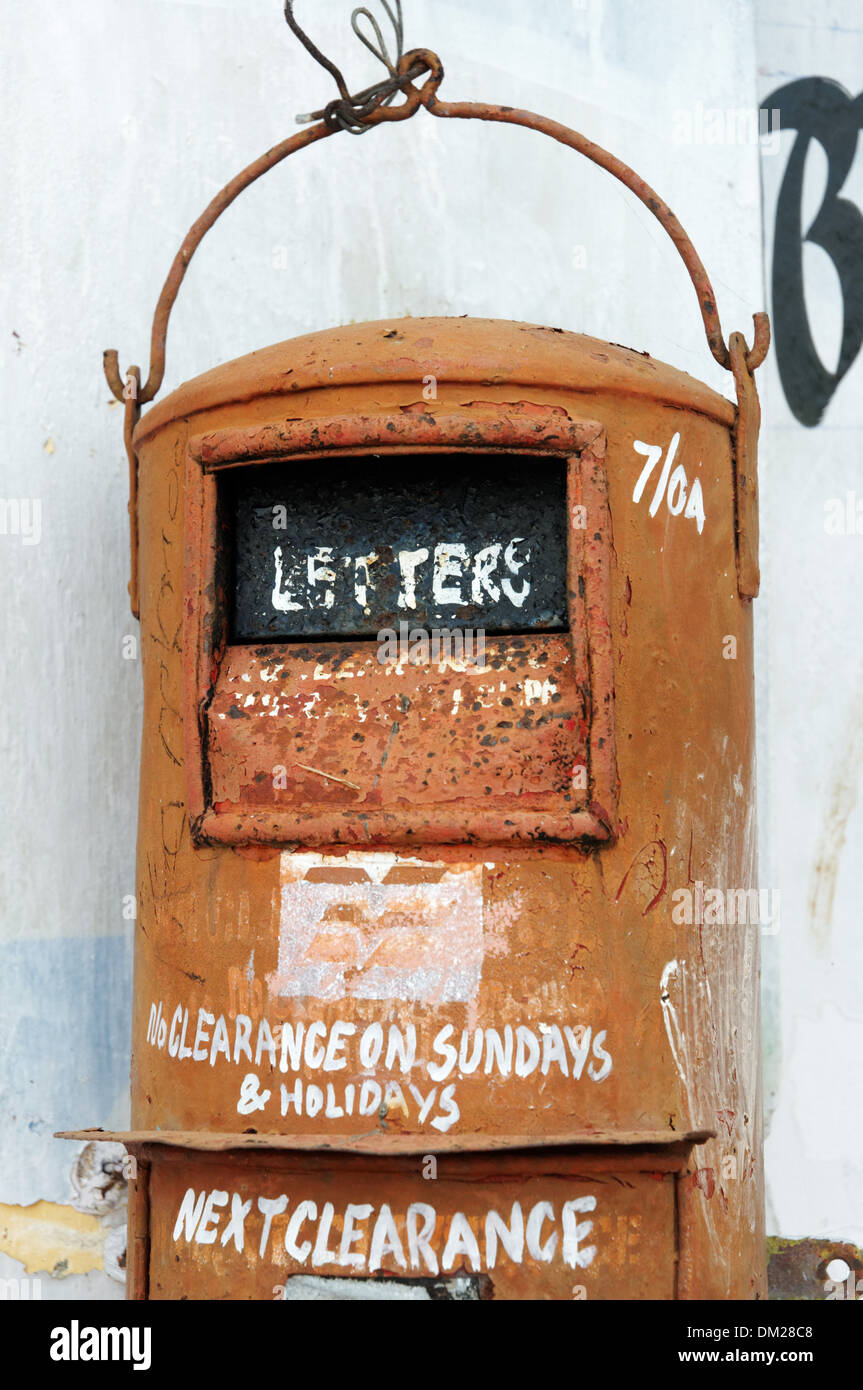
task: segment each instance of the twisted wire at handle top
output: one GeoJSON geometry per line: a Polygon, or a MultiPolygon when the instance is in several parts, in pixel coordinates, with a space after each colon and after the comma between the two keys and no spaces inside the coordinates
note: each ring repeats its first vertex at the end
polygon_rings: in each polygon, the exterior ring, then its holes
{"type": "MultiPolygon", "coordinates": [[[[285,0],[285,20],[305,48],[334,78],[340,95],[320,110],[296,119],[308,127],[270,149],[235,177],[221,190],[191,227],[172,264],[159,297],[152,326],[149,376],[136,393],[139,407],[155,398],[164,378],[167,331],[171,312],[191,258],[208,230],[244,189],[292,153],[344,129],[359,134],[381,123],[409,119],[422,105],[437,118],[473,119],[521,126],[545,135],[583,155],[625,185],[656,218],[677,249],[695,290],[708,344],[714,359],[726,370],[734,369],[722,331],[712,284],[692,242],[670,207],[626,164],[573,129],[526,110],[474,102],[450,103],[440,101],[437,94],[444,75],[441,59],[427,48],[404,52],[401,0],[392,8],[388,0],[381,0],[395,35],[396,57],[389,53],[379,24],[365,5],[353,10],[352,25],[355,34],[387,68],[388,77],[352,96],[340,69],[320,51],[295,21],[292,0],[285,0]],[[359,28],[363,18],[371,25],[375,42],[359,28]],[[398,92],[405,94],[404,103],[392,104],[398,92]],[[427,73],[426,81],[418,88],[413,84],[427,73]]],[[[755,313],[753,341],[744,358],[747,370],[752,373],[765,359],[771,338],[767,314],[755,313]]],[[[115,349],[104,353],[104,370],[109,385],[117,400],[124,399],[124,383],[115,349]]]]}
{"type": "Polygon", "coordinates": [[[423,67],[416,65],[406,72],[399,72],[403,55],[403,20],[401,0],[395,0],[395,12],[387,0],[380,0],[393,28],[395,39],[395,58],[390,55],[380,25],[371,10],[364,6],[355,7],[351,16],[351,26],[357,37],[388,70],[390,76],[352,95],[340,69],[322,53],[297,22],[293,9],[293,0],[285,0],[285,18],[292,31],[313,58],[331,74],[336,82],[340,95],[321,109],[296,118],[301,125],[321,119],[333,128],[344,129],[355,135],[367,133],[371,128],[367,119],[376,110],[391,103],[396,95],[423,73],[423,67]],[[367,20],[373,31],[375,42],[359,27],[361,19],[367,20]]]}

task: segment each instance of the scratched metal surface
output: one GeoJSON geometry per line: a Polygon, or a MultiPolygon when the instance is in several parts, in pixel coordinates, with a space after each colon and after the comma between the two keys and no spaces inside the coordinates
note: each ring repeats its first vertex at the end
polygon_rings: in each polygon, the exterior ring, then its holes
{"type": "Polygon", "coordinates": [[[482,667],[459,660],[435,664],[379,663],[376,645],[291,647],[286,661],[284,648],[229,648],[209,710],[209,759],[214,805],[219,812],[245,806],[350,808],[357,811],[398,803],[442,805],[474,800],[505,811],[515,794],[520,808],[560,801],[561,807],[581,805],[585,795],[572,788],[572,767],[584,762],[585,699],[574,681],[568,641],[561,635],[552,639],[488,638],[482,667]]]}
{"type": "Polygon", "coordinates": [[[564,465],[560,460],[458,456],[432,454],[419,460],[414,456],[323,461],[315,467],[300,463],[234,470],[222,482],[234,540],[233,641],[244,642],[300,637],[372,636],[407,621],[411,628],[474,628],[490,633],[512,630],[560,630],[566,626],[566,523],[564,465]]]}
{"type": "MultiPolygon", "coordinates": [[[[140,803],[132,1124],[140,1130],[301,1133],[305,1141],[362,1134],[384,1154],[392,1137],[433,1153],[438,1135],[468,1148],[477,1132],[511,1143],[526,1133],[569,1138],[710,1130],[678,1180],[678,1297],[753,1297],[763,1291],[757,928],[692,923],[675,914],[676,895],[699,882],[745,886],[754,881],[751,607],[737,596],[730,406],[703,386],[636,354],[571,335],[500,323],[415,319],[399,325],[360,325],[293,346],[270,349],[266,361],[223,368],[154,408],[141,422],[141,579],[145,714],[140,803]],[[183,665],[195,659],[183,641],[185,563],[201,549],[203,531],[186,527],[187,445],[191,435],[233,427],[275,427],[286,418],[394,417],[416,401],[430,360],[439,368],[437,410],[458,416],[478,401],[501,416],[600,421],[606,429],[611,565],[607,612],[593,614],[612,642],[619,803],[613,835],[602,843],[417,843],[373,850],[293,843],[195,844],[191,833],[189,787],[201,770],[187,766],[183,665]],[[638,502],[632,494],[646,461],[636,441],[666,456],[677,434],[677,463],[702,492],[705,523],[652,501],[656,477],[638,502]],[[722,657],[729,636],[736,641],[736,660],[722,657]]],[[[217,647],[211,679],[216,692],[233,658],[217,647]]],[[[525,771],[513,768],[513,805],[525,771]]],[[[342,1169],[343,1193],[348,1199],[355,1180],[342,1169]]]]}

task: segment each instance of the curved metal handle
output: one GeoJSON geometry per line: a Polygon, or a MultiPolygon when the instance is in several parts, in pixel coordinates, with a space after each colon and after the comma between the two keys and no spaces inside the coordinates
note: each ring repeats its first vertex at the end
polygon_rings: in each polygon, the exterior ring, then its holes
{"type": "MultiPolygon", "coordinates": [[[[365,127],[409,118],[423,105],[434,117],[491,121],[533,129],[578,152],[626,186],[658,220],[678,251],[695,289],[710,352],[723,368],[733,371],[731,356],[723,335],[710,279],[686,232],[668,205],[629,166],[578,132],[555,121],[524,110],[480,103],[444,103],[436,96],[444,74],[440,58],[430,50],[415,48],[401,57],[387,86],[387,100],[399,89],[405,92],[405,103],[396,107],[379,103],[357,113],[356,98],[342,96],[324,109],[323,120],[272,148],[229,182],[192,226],[175,257],[159,297],[152,326],[149,375],[137,398],[139,406],[155,398],[164,378],[166,341],[170,314],[192,256],[208,230],[244,189],[294,152],[360,122],[365,127]],[[413,83],[426,72],[428,76],[420,89],[413,83]]],[[[750,374],[764,361],[770,344],[769,320],[765,312],[754,313],[754,340],[743,361],[750,374]]],[[[109,386],[118,400],[124,397],[124,383],[115,349],[104,353],[104,369],[109,386]]]]}

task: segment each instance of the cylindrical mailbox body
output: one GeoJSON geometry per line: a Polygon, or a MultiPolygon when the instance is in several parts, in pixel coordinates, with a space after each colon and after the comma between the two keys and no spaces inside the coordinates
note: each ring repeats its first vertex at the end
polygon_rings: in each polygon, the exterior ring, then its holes
{"type": "Polygon", "coordinates": [[[759,911],[754,911],[755,859],[752,613],[736,588],[734,406],[700,383],[637,352],[546,327],[462,318],[358,324],[285,342],[207,373],[151,408],[136,428],[144,694],[131,1121],[149,1190],[132,1212],[137,1296],[265,1298],[305,1277],[382,1281],[391,1296],[534,1298],[744,1298],[765,1296],[758,1037],[759,911]],[[432,648],[436,633],[467,630],[484,650],[432,648]]]}

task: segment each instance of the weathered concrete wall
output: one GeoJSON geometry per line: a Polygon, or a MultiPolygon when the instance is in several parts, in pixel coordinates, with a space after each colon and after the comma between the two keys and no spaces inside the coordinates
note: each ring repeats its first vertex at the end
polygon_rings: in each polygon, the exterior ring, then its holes
{"type": "Polygon", "coordinates": [[[757,607],[762,672],[760,790],[763,876],[782,890],[782,929],[764,942],[771,1015],[767,1160],[769,1229],[781,1235],[863,1242],[861,1187],[861,1111],[854,1097],[863,1033],[860,913],[855,874],[863,854],[863,807],[857,802],[863,755],[863,664],[861,660],[860,582],[863,566],[863,497],[863,363],[856,351],[863,328],[863,296],[858,285],[863,252],[863,154],[856,138],[863,116],[858,98],[863,68],[863,14],[855,0],[836,0],[827,6],[807,1],[758,0],[756,42],[760,101],[782,110],[779,150],[762,158],[766,276],[776,343],[762,378],[765,425],[762,449],[762,596],[757,607]],[[849,369],[837,386],[825,379],[837,370],[845,311],[849,369]],[[820,136],[808,145],[797,190],[794,167],[807,137],[818,128],[820,136]],[[771,284],[777,244],[785,267],[774,294],[771,284]],[[802,294],[793,284],[794,262],[800,262],[802,294]],[[842,284],[835,262],[848,258],[842,284]],[[849,168],[842,167],[844,138],[849,168]]]}
{"type": "MultiPolygon", "coordinates": [[[[108,345],[145,367],[150,317],[167,265],[188,225],[231,174],[293,129],[294,116],[330,98],[329,81],[291,41],[275,0],[180,3],[176,0],[85,0],[78,6],[8,3],[1,79],[14,129],[0,145],[5,208],[4,416],[3,497],[41,501],[41,540],[0,535],[6,660],[2,668],[5,790],[0,1029],[0,1277],[43,1272],[42,1296],[119,1297],[123,1287],[103,1271],[103,1243],[119,1216],[111,1167],[71,1183],[76,1148],[51,1139],[53,1129],[95,1122],[122,1127],[127,1118],[131,924],[140,714],[138,661],[128,655],[126,484],[119,415],[100,374],[100,352],[108,345]]],[[[474,314],[554,324],[641,347],[729,392],[729,378],[709,358],[687,277],[651,215],[604,175],[528,132],[436,123],[421,115],[412,122],[304,152],[247,192],[209,237],[188,275],[171,328],[165,391],[207,367],[266,343],[341,322],[409,313],[474,314]]],[[[763,883],[782,887],[784,912],[767,1018],[777,1110],[768,1179],[781,1232],[854,1234],[853,1175],[861,1140],[848,1113],[823,1124],[825,1097],[840,1106],[844,1057],[859,1037],[859,1008],[840,987],[857,946],[849,847],[837,871],[832,920],[806,913],[816,865],[839,841],[831,827],[838,814],[853,847],[852,728],[860,684],[852,619],[854,540],[826,544],[811,517],[824,492],[850,489],[851,444],[822,446],[824,486],[814,495],[787,485],[794,447],[801,477],[810,434],[769,433],[763,463],[768,597],[761,610],[763,883]],[[804,989],[812,1000],[795,1033],[790,1020],[804,989]]],[[[713,276],[725,328],[750,331],[750,311],[763,307],[758,147],[752,142],[703,144],[703,111],[752,108],[767,91],[756,64],[788,65],[787,44],[807,54],[808,30],[756,29],[754,0],[702,0],[541,2],[406,0],[407,44],[436,47],[446,62],[445,94],[521,104],[575,125],[634,165],[677,210],[713,276]]],[[[306,7],[317,40],[360,87],[378,72],[350,33],[348,0],[306,7]]],[[[782,397],[772,390],[768,407],[781,421],[782,397]]]]}

